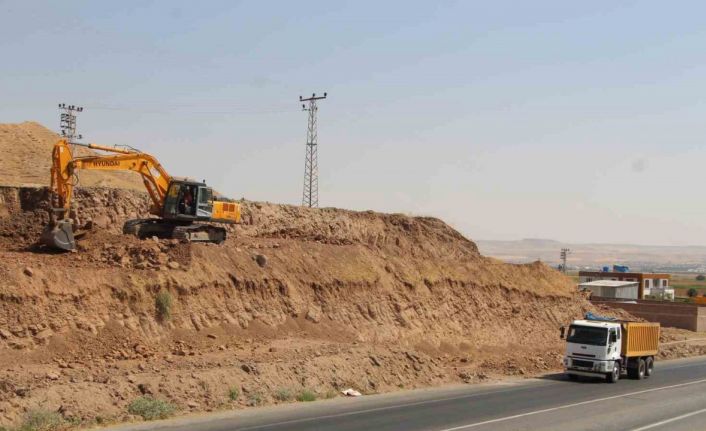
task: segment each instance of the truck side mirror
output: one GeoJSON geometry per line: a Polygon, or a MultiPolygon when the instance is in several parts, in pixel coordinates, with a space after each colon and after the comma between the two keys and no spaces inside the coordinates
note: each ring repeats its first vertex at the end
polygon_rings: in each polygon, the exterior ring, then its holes
{"type": "Polygon", "coordinates": [[[563,339],[565,338],[565,333],[566,329],[563,325],[560,329],[560,338],[563,339]]]}

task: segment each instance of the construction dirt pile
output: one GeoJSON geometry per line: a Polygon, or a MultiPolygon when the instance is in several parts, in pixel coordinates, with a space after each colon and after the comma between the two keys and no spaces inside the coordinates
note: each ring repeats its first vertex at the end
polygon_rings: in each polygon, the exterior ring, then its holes
{"type": "Polygon", "coordinates": [[[699,356],[706,355],[706,338],[703,333],[695,332],[683,329],[673,328],[662,328],[661,332],[659,358],[664,359],[671,359],[695,356],[699,356]]]}
{"type": "Polygon", "coordinates": [[[120,234],[123,221],[143,214],[149,203],[144,193],[104,188],[77,189],[78,222],[84,232],[77,253],[54,253],[33,245],[46,221],[46,188],[0,188],[0,416],[2,423],[16,424],[26,412],[40,409],[58,412],[68,421],[85,424],[136,419],[128,411],[128,404],[144,394],[172,403],[180,412],[217,410],[291,401],[300,393],[321,397],[335,396],[348,387],[367,393],[456,382],[478,382],[504,375],[527,376],[559,368],[563,349],[557,328],[593,308],[574,289],[569,279],[543,264],[511,265],[480,256],[475,245],[438,219],[329,209],[314,209],[259,203],[243,203],[243,224],[231,228],[226,244],[184,244],[169,240],[142,240],[120,234]]]}
{"type": "MultiPolygon", "coordinates": [[[[33,185],[38,186],[48,186],[50,179],[51,153],[53,145],[60,139],[59,135],[39,124],[34,122],[25,122],[18,124],[0,124],[0,152],[3,156],[0,166],[0,185],[13,186],[33,185]]],[[[96,186],[115,187],[142,191],[144,188],[139,176],[126,172],[100,172],[82,171],[80,181],[83,186],[96,186]]],[[[85,148],[77,148],[73,151],[75,156],[82,156],[96,154],[85,148]]]]}

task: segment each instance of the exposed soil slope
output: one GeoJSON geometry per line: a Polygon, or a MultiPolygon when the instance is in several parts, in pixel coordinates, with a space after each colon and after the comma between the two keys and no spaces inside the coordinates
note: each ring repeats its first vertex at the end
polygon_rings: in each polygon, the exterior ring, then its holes
{"type": "MultiPolygon", "coordinates": [[[[51,153],[53,145],[58,141],[59,135],[39,124],[34,122],[25,122],[18,124],[0,124],[0,153],[4,156],[0,166],[0,184],[17,186],[24,185],[49,185],[50,177],[51,153]]],[[[80,173],[81,185],[86,186],[102,186],[129,189],[142,191],[144,188],[138,176],[132,173],[124,172],[107,172],[101,173],[86,171],[80,173]]],[[[84,148],[75,148],[75,156],[94,154],[84,148]]]]}
{"type": "MultiPolygon", "coordinates": [[[[223,245],[183,244],[174,241],[140,240],[120,234],[125,219],[145,216],[148,200],[135,176],[113,173],[94,178],[88,171],[82,175],[81,186],[108,185],[112,187],[76,189],[77,222],[84,230],[77,253],[53,253],[33,245],[47,220],[46,187],[0,187],[0,425],[19,423],[25,412],[36,408],[59,412],[66,420],[83,424],[136,419],[127,413],[127,404],[145,394],[174,403],[180,412],[233,408],[290,401],[294,393],[308,388],[320,396],[334,396],[348,387],[367,393],[453,382],[473,382],[508,374],[523,375],[559,368],[562,348],[557,328],[592,308],[565,276],[542,264],[510,265],[480,255],[476,245],[438,219],[243,202],[243,225],[228,227],[231,236],[223,245]]],[[[8,157],[0,162],[0,184],[47,184],[51,146],[58,137],[34,122],[0,126],[0,148],[8,157]]]]}
{"type": "Polygon", "coordinates": [[[210,409],[275,402],[279,391],[310,388],[322,395],[350,387],[366,392],[462,381],[476,381],[500,374],[525,374],[557,368],[562,353],[557,328],[591,308],[575,291],[567,278],[542,264],[510,265],[479,255],[476,245],[439,220],[333,209],[314,209],[259,203],[243,203],[244,224],[231,228],[231,236],[224,245],[181,244],[170,241],[140,240],[119,234],[124,219],[141,215],[148,202],[145,194],[111,189],[78,189],[79,222],[89,227],[77,253],[53,254],[32,247],[46,217],[43,206],[46,188],[0,188],[0,382],[0,411],[8,422],[17,421],[23,410],[38,406],[62,410],[66,416],[89,422],[97,416],[125,419],[127,403],[144,392],[175,402],[183,411],[210,409]],[[160,317],[155,301],[158,292],[168,292],[173,300],[169,318],[160,317]],[[226,395],[231,387],[239,388],[240,398],[231,402],[226,395]]]}

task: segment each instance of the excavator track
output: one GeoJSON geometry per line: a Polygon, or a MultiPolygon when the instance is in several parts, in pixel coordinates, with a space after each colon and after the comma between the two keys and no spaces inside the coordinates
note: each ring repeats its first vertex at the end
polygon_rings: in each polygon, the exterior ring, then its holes
{"type": "Polygon", "coordinates": [[[136,236],[142,239],[153,237],[155,236],[164,239],[176,239],[189,242],[207,242],[219,244],[225,241],[226,237],[226,232],[225,228],[204,223],[189,223],[181,224],[160,219],[135,219],[126,221],[123,227],[123,233],[136,236]]]}

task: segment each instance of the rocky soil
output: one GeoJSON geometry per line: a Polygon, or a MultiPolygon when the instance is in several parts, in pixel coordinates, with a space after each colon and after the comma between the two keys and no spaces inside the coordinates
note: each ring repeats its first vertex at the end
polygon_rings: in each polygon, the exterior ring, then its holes
{"type": "Polygon", "coordinates": [[[702,333],[676,328],[662,328],[661,334],[659,358],[664,359],[670,359],[706,355],[706,333],[702,333]]]}
{"type": "MultiPolygon", "coordinates": [[[[52,410],[77,426],[140,419],[127,413],[127,404],[144,394],[173,403],[182,413],[238,408],[291,401],[298,392],[309,389],[319,397],[337,396],[347,387],[368,393],[451,383],[485,381],[507,375],[528,376],[559,369],[563,346],[557,328],[589,310],[609,315],[609,311],[593,308],[565,276],[541,264],[511,265],[481,256],[473,243],[437,219],[329,209],[310,209],[262,203],[243,202],[243,225],[229,226],[230,236],[224,245],[185,244],[169,240],[141,240],[120,234],[123,220],[144,215],[148,197],[137,192],[104,188],[77,189],[77,217],[82,235],[77,253],[55,253],[34,244],[46,219],[46,188],[0,187],[0,424],[18,424],[29,410],[52,410]],[[160,300],[167,296],[171,302],[166,314],[160,300]]],[[[663,358],[701,353],[701,346],[668,345],[663,358]]],[[[663,341],[675,341],[694,336],[686,331],[664,330],[663,341]]]]}
{"type": "Polygon", "coordinates": [[[16,424],[26,411],[38,408],[59,411],[66,419],[85,424],[136,419],[126,409],[127,404],[144,393],[174,403],[181,412],[215,410],[290,401],[286,395],[309,389],[321,397],[332,396],[349,387],[367,393],[456,382],[478,382],[504,375],[528,375],[558,368],[562,350],[557,328],[592,308],[561,274],[541,264],[510,265],[480,256],[474,244],[437,219],[329,209],[310,209],[262,203],[243,202],[244,224],[229,228],[230,236],[224,245],[188,244],[156,239],[141,240],[119,234],[124,219],[144,215],[148,197],[138,192],[105,188],[78,189],[76,218],[83,234],[77,253],[53,253],[34,244],[46,219],[46,188],[0,188],[0,423],[16,424]],[[159,295],[172,299],[167,316],[159,306],[159,295]],[[233,387],[239,393],[234,401],[228,396],[233,387]]]}

